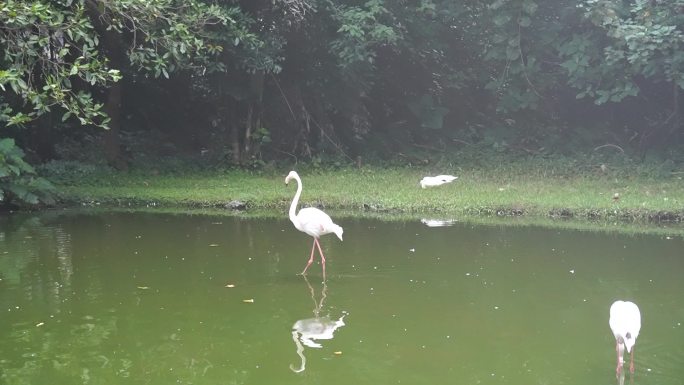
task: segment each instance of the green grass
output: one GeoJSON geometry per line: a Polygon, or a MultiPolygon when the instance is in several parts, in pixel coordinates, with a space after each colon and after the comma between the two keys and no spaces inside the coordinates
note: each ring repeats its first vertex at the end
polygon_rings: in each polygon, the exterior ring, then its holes
{"type": "MultiPolygon", "coordinates": [[[[328,209],[359,213],[367,212],[464,215],[518,215],[541,218],[557,216],[594,219],[613,219],[633,221],[661,219],[680,221],[684,218],[684,182],[680,174],[652,177],[646,173],[606,173],[592,172],[580,174],[539,167],[532,169],[522,166],[511,165],[494,169],[442,169],[437,172],[408,168],[383,169],[372,168],[313,171],[301,171],[304,189],[300,204],[321,206],[328,209]],[[450,172],[460,178],[450,184],[422,190],[417,183],[424,175],[450,172]],[[612,199],[617,192],[619,199],[612,199]]],[[[152,173],[130,173],[96,174],[81,177],[77,182],[58,184],[64,202],[75,204],[142,207],[149,206],[176,207],[221,207],[231,200],[245,201],[251,210],[266,209],[286,210],[295,192],[295,185],[284,186],[285,172],[250,173],[243,170],[211,173],[175,175],[156,175],[152,173]]]]}

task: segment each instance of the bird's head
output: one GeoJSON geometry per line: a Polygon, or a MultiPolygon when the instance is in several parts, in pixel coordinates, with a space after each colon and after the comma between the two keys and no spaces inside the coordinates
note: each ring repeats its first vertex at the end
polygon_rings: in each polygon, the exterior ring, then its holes
{"type": "Polygon", "coordinates": [[[430,177],[423,177],[419,183],[420,187],[424,189],[428,186],[430,177]]]}
{"type": "Polygon", "coordinates": [[[285,180],[285,184],[288,185],[290,181],[290,180],[295,179],[299,175],[294,171],[290,171],[288,175],[286,176],[285,180]]]}
{"type": "Polygon", "coordinates": [[[335,228],[334,226],[333,231],[336,235],[342,242],[343,238],[343,229],[341,226],[335,225],[335,228]]]}
{"type": "Polygon", "coordinates": [[[627,352],[630,353],[636,341],[636,337],[635,337],[631,334],[633,333],[627,332],[624,337],[623,339],[627,352]]]}

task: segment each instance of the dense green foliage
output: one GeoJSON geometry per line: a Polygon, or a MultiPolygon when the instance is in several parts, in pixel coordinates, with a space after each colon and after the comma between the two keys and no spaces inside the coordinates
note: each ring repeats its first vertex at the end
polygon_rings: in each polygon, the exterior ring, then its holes
{"type": "Polygon", "coordinates": [[[240,10],[207,5],[200,2],[190,2],[125,0],[108,2],[65,0],[48,2],[12,1],[0,3],[0,42],[4,46],[0,76],[0,85],[5,92],[7,84],[12,92],[4,95],[3,117],[10,125],[24,123],[58,107],[63,122],[73,115],[81,123],[107,127],[108,117],[102,110],[103,104],[95,101],[91,93],[99,87],[106,87],[121,79],[122,68],[111,68],[111,57],[121,54],[112,51],[121,50],[128,56],[130,69],[168,78],[170,73],[180,69],[201,65],[209,66],[213,69],[223,67],[217,58],[223,47],[219,44],[229,38],[237,43],[252,36],[234,25],[240,10]],[[219,31],[211,32],[209,28],[215,26],[224,27],[219,31]],[[15,102],[14,98],[23,100],[24,105],[15,102]],[[115,37],[107,36],[111,32],[116,32],[115,37]]]}
{"type": "Polygon", "coordinates": [[[14,140],[6,138],[0,140],[0,203],[27,204],[49,203],[53,202],[53,196],[54,188],[51,183],[43,178],[37,176],[34,168],[23,160],[24,155],[23,151],[16,146],[14,140]]]}
{"type": "Polygon", "coordinates": [[[0,0],[0,123],[5,125],[0,137],[13,137],[33,161],[63,160],[93,163],[104,156],[108,164],[121,170],[136,164],[161,166],[168,157],[194,159],[205,165],[259,167],[276,160],[339,164],[383,161],[392,164],[422,164],[459,157],[461,153],[483,148],[515,156],[619,151],[634,159],[656,153],[675,167],[681,162],[682,123],[680,94],[684,84],[684,1],[534,0],[498,0],[491,2],[431,0],[407,1],[359,0],[186,0],[80,0],[30,1],[0,0]]]}

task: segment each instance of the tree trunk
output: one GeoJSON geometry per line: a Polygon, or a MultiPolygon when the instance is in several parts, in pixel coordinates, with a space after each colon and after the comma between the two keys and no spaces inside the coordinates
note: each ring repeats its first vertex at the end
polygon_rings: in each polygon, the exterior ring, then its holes
{"type": "Polygon", "coordinates": [[[265,74],[263,71],[258,71],[250,76],[248,107],[247,110],[247,116],[245,124],[244,138],[242,156],[243,154],[242,160],[245,161],[254,154],[259,147],[254,145],[252,137],[255,131],[261,128],[261,122],[263,111],[263,94],[265,74]]]}
{"type": "Polygon", "coordinates": [[[121,114],[122,96],[122,86],[120,82],[116,82],[107,90],[107,98],[104,107],[104,112],[110,117],[109,128],[105,133],[104,138],[104,148],[107,161],[109,164],[117,168],[126,168],[125,161],[121,158],[120,143],[121,114]]]}
{"type": "Polygon", "coordinates": [[[673,82],[673,112],[674,116],[673,127],[672,133],[676,135],[681,128],[682,122],[681,118],[680,99],[679,94],[680,96],[680,90],[679,85],[675,82],[673,82]]]}
{"type": "MultiPolygon", "coordinates": [[[[106,97],[103,110],[110,118],[109,129],[105,134],[103,140],[104,153],[109,164],[117,168],[125,168],[126,164],[121,157],[120,144],[120,138],[122,97],[123,87],[121,82],[115,82],[109,89],[105,90],[107,96],[106,97]]],[[[109,61],[110,67],[119,69],[122,68],[124,60],[124,48],[122,47],[121,36],[112,30],[107,30],[105,25],[100,21],[101,11],[99,10],[97,1],[86,1],[87,10],[90,19],[101,38],[105,53],[109,61]]]]}
{"type": "Polygon", "coordinates": [[[241,150],[239,130],[240,125],[238,121],[238,117],[236,111],[237,110],[236,106],[238,101],[229,96],[227,103],[227,115],[221,118],[226,122],[229,133],[229,137],[231,152],[231,160],[233,164],[240,164],[241,160],[241,150]]]}
{"type": "Polygon", "coordinates": [[[53,113],[50,111],[40,116],[36,121],[34,125],[35,129],[30,131],[30,146],[39,160],[39,161],[44,162],[54,157],[55,153],[54,148],[53,131],[54,133],[54,124],[53,113]]]}

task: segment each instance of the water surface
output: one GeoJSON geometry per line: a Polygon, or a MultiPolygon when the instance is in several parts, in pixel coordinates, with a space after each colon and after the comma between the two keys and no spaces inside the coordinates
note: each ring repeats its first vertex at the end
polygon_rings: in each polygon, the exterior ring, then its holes
{"type": "Polygon", "coordinates": [[[323,285],[320,264],[310,266],[308,280],[299,275],[311,251],[311,238],[295,230],[288,220],[250,219],[223,216],[114,213],[55,213],[41,216],[11,216],[0,219],[0,384],[442,384],[616,384],[614,339],[608,326],[608,308],[615,299],[633,299],[641,308],[643,325],[636,347],[636,371],[625,383],[658,385],[681,384],[684,373],[684,242],[680,236],[615,234],[527,227],[479,226],[452,221],[447,227],[432,227],[420,220],[386,222],[369,219],[337,219],[346,231],[344,243],[329,235],[321,240],[327,259],[327,279],[323,285]]]}

